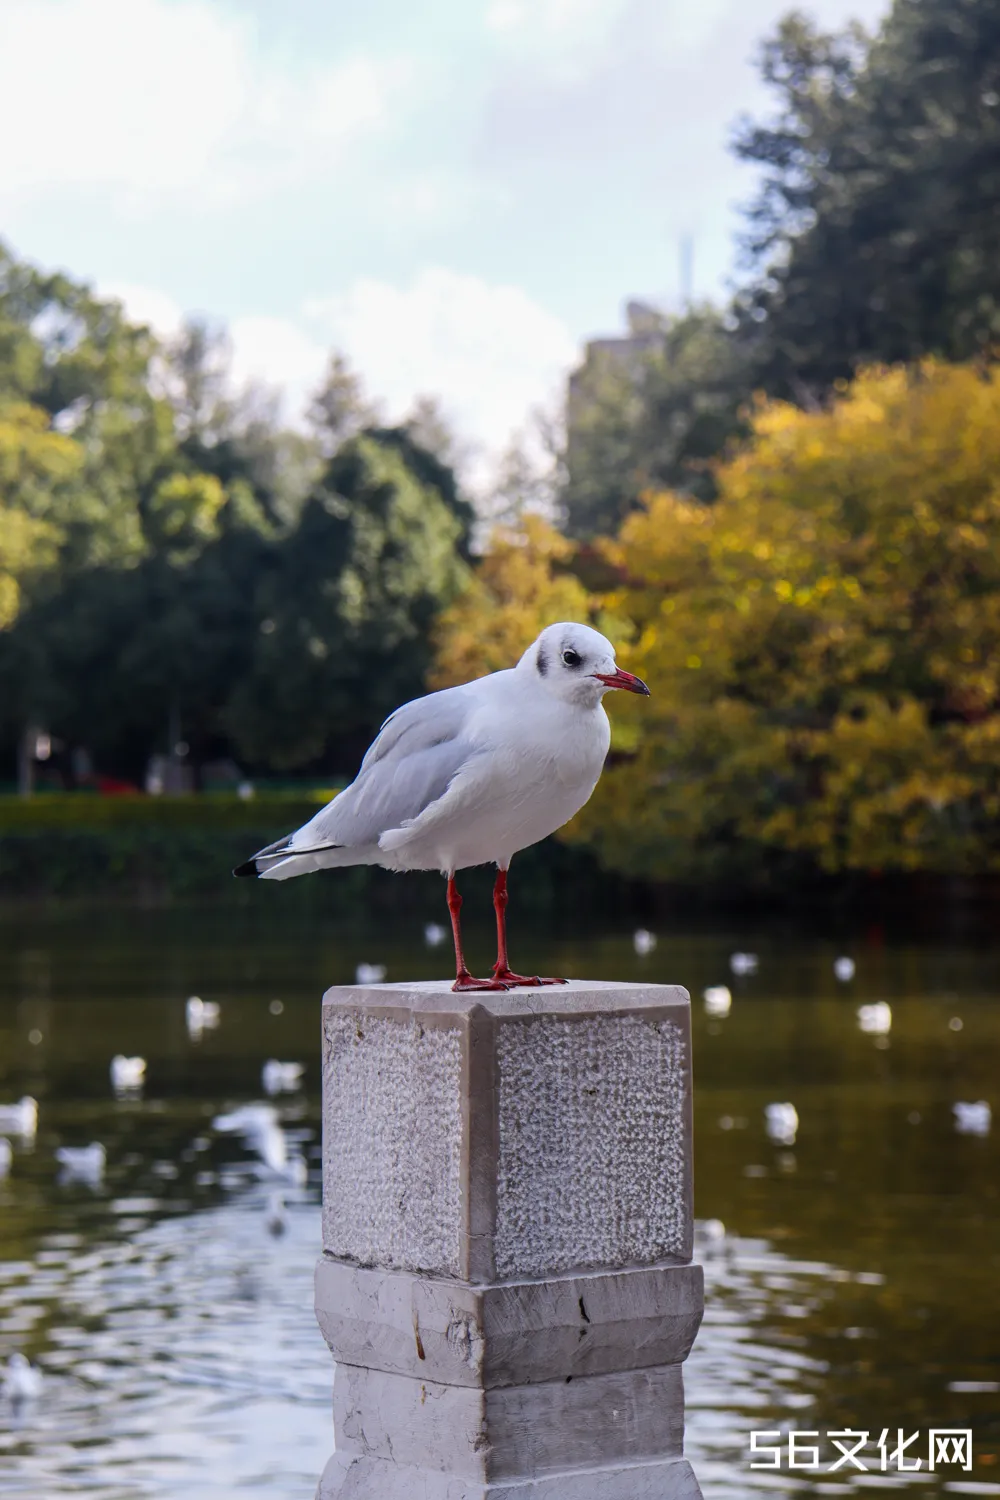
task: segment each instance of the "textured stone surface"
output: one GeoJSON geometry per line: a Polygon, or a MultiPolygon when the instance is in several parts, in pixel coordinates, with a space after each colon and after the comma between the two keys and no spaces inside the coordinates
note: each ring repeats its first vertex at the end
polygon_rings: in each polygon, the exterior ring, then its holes
{"type": "Polygon", "coordinates": [[[417,1468],[486,1481],[535,1478],[548,1474],[624,1461],[634,1463],[683,1454],[683,1390],[680,1366],[657,1367],[487,1390],[441,1384],[339,1363],[335,1372],[333,1406],[338,1451],[385,1459],[417,1468]]]}
{"type": "Polygon", "coordinates": [[[690,1259],[691,1250],[689,1011],[686,992],[677,987],[576,982],[563,989],[455,995],[444,982],[332,989],[324,1001],[324,1248],[329,1254],[364,1265],[432,1272],[479,1282],[690,1259]]]}
{"type": "Polygon", "coordinates": [[[688,1461],[681,1459],[645,1464],[615,1466],[546,1477],[521,1483],[504,1481],[493,1483],[456,1478],[364,1457],[336,1454],[326,1467],[317,1494],[317,1500],[702,1500],[702,1493],[688,1461]]]}
{"type": "Polygon", "coordinates": [[[569,1018],[551,1015],[508,1021],[497,1028],[498,1119],[499,1123],[495,1263],[497,1277],[549,1275],[576,1267],[640,1265],[688,1255],[685,1154],[687,1039],[677,1021],[629,1013],[569,1018]]]}
{"type": "Polygon", "coordinates": [[[460,1269],[462,1126],[462,1036],[458,1027],[426,1028],[413,1018],[388,1018],[362,1011],[358,1014],[327,1008],[324,1031],[324,1244],[336,1254],[364,1263],[409,1266],[458,1274],[460,1269]]]}
{"type": "Polygon", "coordinates": [[[701,1320],[703,1304],[703,1274],[700,1266],[669,1266],[479,1287],[458,1281],[361,1268],[323,1257],[316,1270],[316,1314],[335,1360],[452,1385],[494,1387],[678,1363],[686,1358],[701,1320]]]}

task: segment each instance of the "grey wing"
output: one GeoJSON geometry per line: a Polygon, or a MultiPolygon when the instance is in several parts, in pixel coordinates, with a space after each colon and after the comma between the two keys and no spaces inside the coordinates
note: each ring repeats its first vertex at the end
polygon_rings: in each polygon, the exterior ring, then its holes
{"type": "Polygon", "coordinates": [[[289,851],[323,844],[354,848],[377,844],[381,832],[412,821],[444,794],[455,775],[477,751],[463,734],[471,703],[461,688],[444,690],[404,705],[389,717],[367,753],[356,780],[293,836],[289,851]]]}

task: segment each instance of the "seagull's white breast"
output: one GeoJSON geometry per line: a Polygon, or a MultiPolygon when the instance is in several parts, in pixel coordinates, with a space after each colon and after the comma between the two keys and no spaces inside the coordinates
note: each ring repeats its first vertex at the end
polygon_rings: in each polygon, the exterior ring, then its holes
{"type": "Polygon", "coordinates": [[[602,705],[584,708],[559,700],[519,674],[509,673],[502,693],[486,693],[470,714],[465,733],[475,752],[441,802],[439,815],[419,819],[412,838],[387,861],[399,868],[429,868],[451,870],[488,862],[507,863],[515,852],[543,839],[567,822],[589,800],[601,773],[610,743],[610,727],[602,705]]]}

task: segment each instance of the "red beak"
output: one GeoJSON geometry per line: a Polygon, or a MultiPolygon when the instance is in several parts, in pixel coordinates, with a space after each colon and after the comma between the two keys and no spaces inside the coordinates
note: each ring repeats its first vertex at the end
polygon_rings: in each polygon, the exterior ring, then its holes
{"type": "Polygon", "coordinates": [[[650,691],[648,687],[641,679],[634,675],[619,668],[612,674],[593,673],[593,676],[609,688],[620,689],[646,696],[650,696],[650,691]]]}

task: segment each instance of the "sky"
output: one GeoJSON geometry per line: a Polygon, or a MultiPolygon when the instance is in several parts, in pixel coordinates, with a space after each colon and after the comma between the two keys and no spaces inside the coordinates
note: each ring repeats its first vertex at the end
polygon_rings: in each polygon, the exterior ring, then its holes
{"type": "MultiPolygon", "coordinates": [[[[0,2],[0,236],[18,255],[87,280],[166,333],[193,312],[229,327],[236,377],[281,387],[293,420],[335,346],[348,356],[391,417],[402,416],[417,395],[436,395],[461,440],[488,465],[539,406],[553,403],[586,338],[621,329],[626,298],[679,305],[681,239],[692,237],[694,296],[723,296],[735,273],[739,206],[753,195],[753,174],[726,151],[734,120],[769,107],[753,66],[756,48],[791,0],[364,0],[8,0],[0,2]]],[[[879,21],[884,0],[799,0],[824,25],[879,21]]]]}

